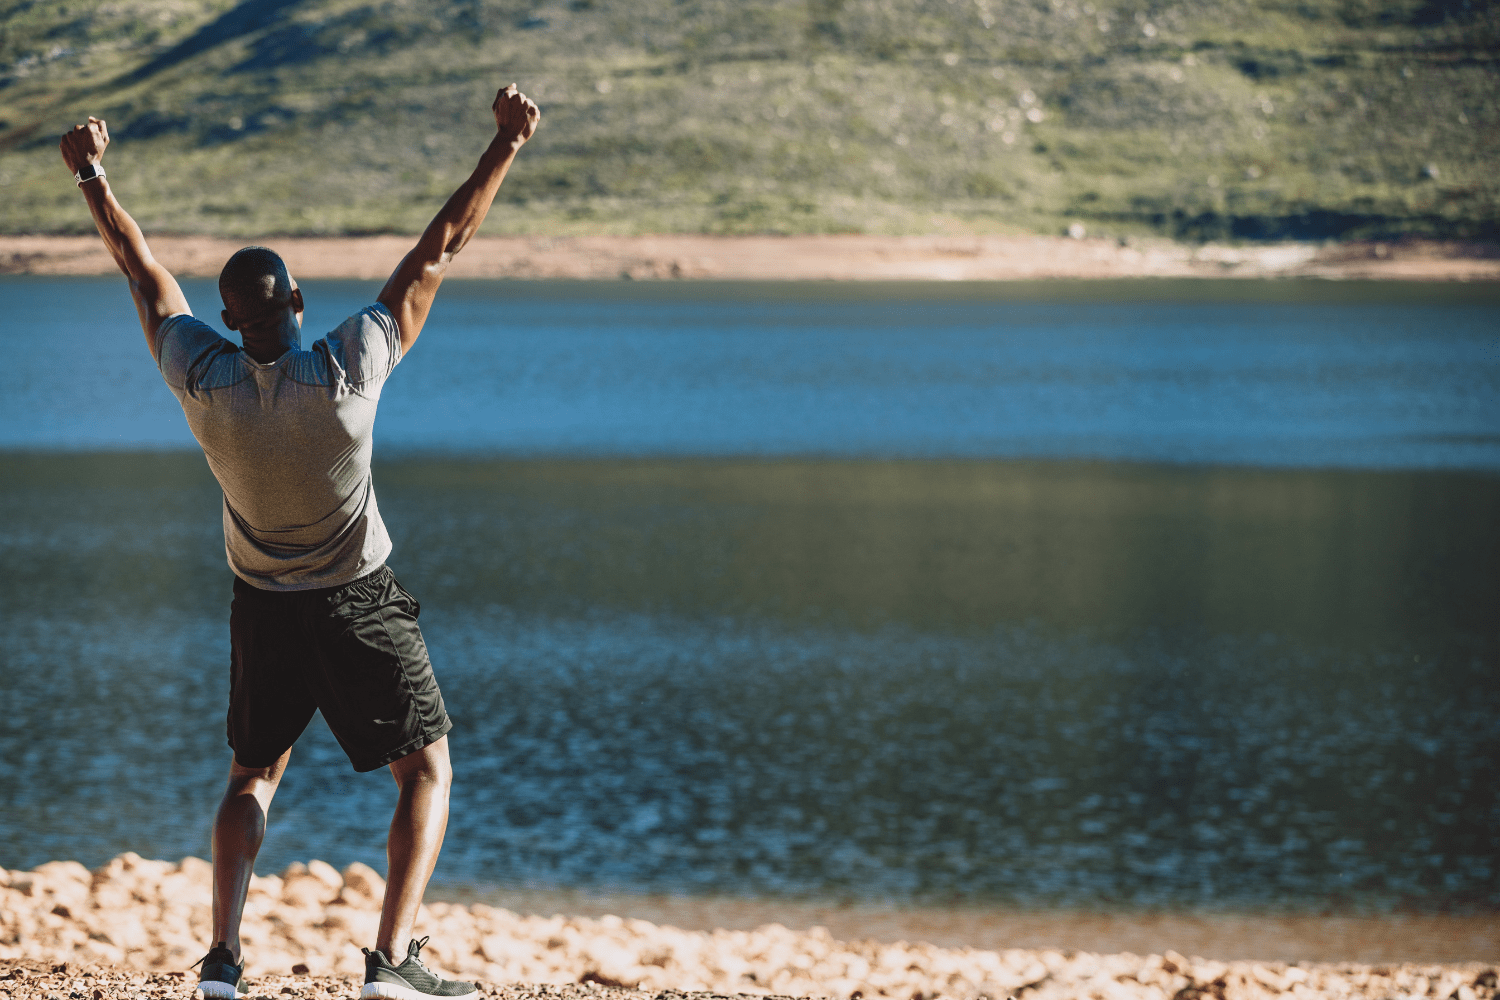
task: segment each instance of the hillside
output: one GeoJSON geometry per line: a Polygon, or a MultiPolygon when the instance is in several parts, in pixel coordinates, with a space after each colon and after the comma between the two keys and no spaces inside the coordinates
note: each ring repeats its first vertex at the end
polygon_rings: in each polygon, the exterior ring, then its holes
{"type": "Polygon", "coordinates": [[[55,152],[56,135],[89,112],[108,118],[115,143],[107,160],[113,185],[148,230],[240,236],[417,231],[474,162],[489,133],[487,106],[496,86],[515,80],[543,106],[544,125],[513,173],[485,230],[488,234],[777,233],[1056,233],[1079,221],[1093,234],[1229,239],[1426,236],[1495,238],[1500,229],[1500,9],[1493,0],[486,0],[48,0],[0,0],[0,234],[88,232],[88,218],[55,152]]]}

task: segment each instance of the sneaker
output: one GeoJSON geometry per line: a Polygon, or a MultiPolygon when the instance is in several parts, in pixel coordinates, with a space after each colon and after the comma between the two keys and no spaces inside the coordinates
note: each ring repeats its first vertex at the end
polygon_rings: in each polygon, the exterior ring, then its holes
{"type": "Polygon", "coordinates": [[[411,939],[406,960],[399,966],[393,966],[387,955],[381,950],[363,949],[366,959],[365,983],[360,994],[362,1000],[377,998],[393,998],[397,1000],[422,1000],[429,997],[440,997],[467,1000],[478,996],[478,991],[474,983],[444,980],[425,966],[420,959],[419,952],[430,938],[411,939]]]}
{"type": "Polygon", "coordinates": [[[208,952],[202,960],[198,988],[205,998],[220,998],[224,1000],[235,1000],[246,995],[242,974],[243,962],[235,963],[233,954],[227,947],[227,942],[220,942],[208,952]]]}

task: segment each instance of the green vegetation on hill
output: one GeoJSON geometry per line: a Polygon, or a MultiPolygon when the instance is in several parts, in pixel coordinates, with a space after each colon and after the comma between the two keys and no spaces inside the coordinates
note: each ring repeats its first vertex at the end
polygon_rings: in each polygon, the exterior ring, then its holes
{"type": "Polygon", "coordinates": [[[106,162],[115,188],[148,230],[238,235],[416,232],[471,167],[489,134],[488,103],[496,87],[515,79],[544,109],[543,127],[516,166],[486,233],[1057,232],[1076,220],[1098,234],[1160,233],[1193,239],[1500,234],[1500,6],[1493,0],[362,0],[0,0],[0,233],[89,231],[88,218],[55,151],[56,135],[91,112],[108,119],[115,143],[106,162]]]}

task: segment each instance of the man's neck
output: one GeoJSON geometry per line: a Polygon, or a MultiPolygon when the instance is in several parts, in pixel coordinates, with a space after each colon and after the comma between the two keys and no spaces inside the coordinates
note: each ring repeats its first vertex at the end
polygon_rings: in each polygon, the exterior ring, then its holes
{"type": "Polygon", "coordinates": [[[288,352],[300,348],[300,329],[294,319],[275,328],[241,329],[243,349],[252,359],[261,364],[270,364],[288,352]]]}

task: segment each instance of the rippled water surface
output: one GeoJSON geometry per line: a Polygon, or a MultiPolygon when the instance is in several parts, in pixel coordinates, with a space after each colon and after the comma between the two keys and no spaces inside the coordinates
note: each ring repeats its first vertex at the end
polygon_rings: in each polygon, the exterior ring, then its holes
{"type": "MultiPolygon", "coordinates": [[[[1500,333],[1500,302],[1492,289],[1293,285],[663,286],[454,283],[382,400],[376,481],[400,577],[424,604],[422,621],[456,725],[451,743],[459,783],[438,882],[452,891],[492,888],[1006,906],[1491,912],[1500,907],[1500,333]]],[[[0,866],[207,853],[209,816],[229,760],[223,741],[229,592],[216,487],[148,358],[119,281],[1,279],[0,457],[0,866]]],[[[313,723],[276,800],[260,871],[311,857],[382,865],[393,784],[381,775],[355,776],[321,721],[313,723]]],[[[309,282],[309,331],[327,329],[374,293],[366,284],[309,282]]],[[[200,315],[216,312],[209,282],[187,286],[200,315]]]]}
{"type": "MultiPolygon", "coordinates": [[[[439,880],[451,884],[889,901],[1156,907],[1489,909],[1500,902],[1496,849],[1500,687],[1495,680],[1499,480],[1470,474],[1271,472],[1017,463],[448,460],[385,462],[376,473],[398,550],[392,565],[426,605],[422,621],[458,726],[451,739],[459,780],[439,880]]],[[[0,848],[11,867],[67,856],[95,864],[123,848],[165,858],[207,851],[208,812],[228,759],[222,740],[228,577],[220,562],[216,489],[197,455],[13,456],[4,467],[0,620],[8,637],[0,693],[13,707],[2,743],[0,848]]],[[[376,775],[355,778],[325,728],[314,722],[277,800],[261,870],[310,857],[379,864],[393,785],[376,775]]]]}

